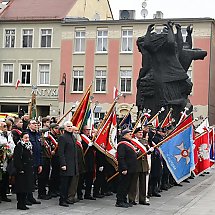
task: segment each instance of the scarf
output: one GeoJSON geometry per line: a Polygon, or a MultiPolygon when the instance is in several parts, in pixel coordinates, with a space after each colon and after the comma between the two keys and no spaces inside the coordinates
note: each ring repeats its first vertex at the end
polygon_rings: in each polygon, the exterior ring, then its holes
{"type": "Polygon", "coordinates": [[[32,145],[30,141],[26,143],[27,142],[20,141],[20,143],[22,146],[28,150],[32,151],[32,145]]]}

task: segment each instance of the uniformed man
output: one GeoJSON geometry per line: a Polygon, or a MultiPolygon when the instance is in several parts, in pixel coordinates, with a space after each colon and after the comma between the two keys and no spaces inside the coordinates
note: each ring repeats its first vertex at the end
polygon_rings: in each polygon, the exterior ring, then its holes
{"type": "Polygon", "coordinates": [[[132,180],[137,170],[137,157],[136,150],[132,143],[131,144],[132,134],[131,130],[125,129],[124,129],[121,134],[122,138],[118,145],[117,149],[119,178],[117,193],[116,198],[117,196],[117,200],[115,205],[116,207],[120,207],[127,208],[133,206],[132,204],[127,202],[127,197],[131,183],[132,180]]]}

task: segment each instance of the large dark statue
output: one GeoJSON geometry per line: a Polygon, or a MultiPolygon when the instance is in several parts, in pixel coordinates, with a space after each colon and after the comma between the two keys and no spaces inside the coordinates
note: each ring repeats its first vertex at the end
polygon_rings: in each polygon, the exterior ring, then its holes
{"type": "Polygon", "coordinates": [[[144,109],[151,109],[151,114],[154,115],[159,111],[161,107],[165,107],[166,110],[163,114],[163,116],[173,107],[173,117],[178,121],[179,114],[186,106],[190,106],[190,102],[188,98],[192,90],[192,83],[187,74],[187,72],[193,60],[203,59],[207,54],[207,52],[200,49],[192,49],[192,26],[187,26],[187,33],[186,42],[183,42],[183,39],[181,31],[181,26],[178,24],[173,24],[172,22],[168,22],[164,27],[162,32],[158,34],[154,32],[154,24],[149,25],[145,36],[138,38],[137,43],[138,48],[142,55],[142,67],[140,70],[137,82],[137,90],[136,103],[138,107],[138,112],[144,109]],[[174,34],[174,26],[176,29],[176,34],[174,34]]]}

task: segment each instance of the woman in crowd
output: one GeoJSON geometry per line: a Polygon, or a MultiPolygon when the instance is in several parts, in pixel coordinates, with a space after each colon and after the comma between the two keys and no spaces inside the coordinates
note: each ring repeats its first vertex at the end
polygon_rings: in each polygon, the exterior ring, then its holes
{"type": "Polygon", "coordinates": [[[29,140],[29,136],[27,132],[23,132],[21,135],[21,141],[19,141],[15,148],[14,153],[14,164],[17,172],[15,182],[15,189],[17,197],[17,209],[24,210],[30,209],[26,206],[26,199],[27,193],[29,193],[33,191],[33,164],[32,149],[32,145],[30,141],[29,140]]]}

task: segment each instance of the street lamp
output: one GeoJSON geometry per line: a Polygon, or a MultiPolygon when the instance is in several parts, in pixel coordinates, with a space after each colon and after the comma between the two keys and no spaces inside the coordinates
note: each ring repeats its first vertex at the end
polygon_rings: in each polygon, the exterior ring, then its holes
{"type": "Polygon", "coordinates": [[[63,115],[65,111],[65,103],[66,89],[66,73],[63,73],[62,80],[60,84],[62,86],[64,86],[64,90],[63,93],[64,91],[63,98],[63,115]]]}

